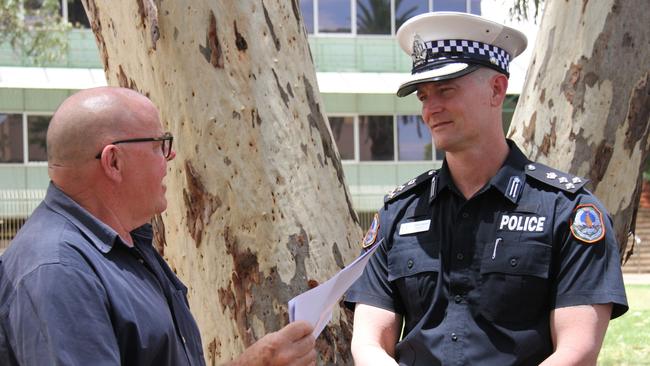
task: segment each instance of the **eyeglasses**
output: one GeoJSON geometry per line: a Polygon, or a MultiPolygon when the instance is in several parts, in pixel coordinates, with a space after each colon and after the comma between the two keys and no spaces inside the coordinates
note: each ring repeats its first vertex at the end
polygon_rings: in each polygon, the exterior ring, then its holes
{"type": "MultiPolygon", "coordinates": [[[[173,138],[172,133],[166,132],[161,137],[149,138],[139,138],[120,140],[109,143],[113,145],[124,143],[148,142],[155,141],[161,141],[161,147],[164,158],[168,160],[171,154],[173,138]]],[[[101,151],[94,157],[100,160],[102,152],[101,151]]]]}

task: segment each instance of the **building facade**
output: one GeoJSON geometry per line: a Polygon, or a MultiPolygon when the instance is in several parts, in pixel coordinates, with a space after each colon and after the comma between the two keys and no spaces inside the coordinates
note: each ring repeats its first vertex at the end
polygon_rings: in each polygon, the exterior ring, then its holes
{"type": "MultiPolygon", "coordinates": [[[[499,22],[513,23],[508,14],[512,1],[506,0],[300,0],[300,6],[317,73],[318,82],[326,113],[341,156],[346,178],[356,208],[365,226],[369,216],[382,204],[382,198],[386,191],[429,169],[440,166],[443,156],[434,146],[428,129],[419,116],[420,106],[415,96],[398,99],[395,95],[398,85],[410,71],[411,59],[400,50],[395,40],[395,32],[405,20],[415,15],[430,11],[459,11],[482,15],[499,22]]],[[[46,162],[45,135],[50,118],[61,101],[77,90],[106,84],[94,37],[88,27],[81,1],[62,0],[61,15],[76,26],[68,34],[69,48],[66,56],[58,62],[36,67],[29,64],[29,59],[17,53],[7,44],[0,46],[0,226],[5,240],[38,203],[48,183],[46,162]]],[[[509,122],[522,86],[528,62],[529,50],[512,63],[509,94],[504,107],[504,122],[509,122]]],[[[534,45],[536,26],[530,22],[513,24],[529,36],[529,49],[534,45]]],[[[39,7],[43,0],[25,1],[26,6],[39,7]]]]}

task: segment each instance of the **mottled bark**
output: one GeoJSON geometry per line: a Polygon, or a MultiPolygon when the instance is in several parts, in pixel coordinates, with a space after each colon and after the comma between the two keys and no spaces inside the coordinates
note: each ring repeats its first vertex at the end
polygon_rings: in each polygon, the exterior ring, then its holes
{"type": "Polygon", "coordinates": [[[627,239],[633,228],[641,189],[642,171],[649,149],[650,97],[650,28],[647,23],[650,16],[647,0],[600,0],[568,1],[552,0],[547,2],[528,74],[528,78],[514,116],[509,135],[523,146],[531,158],[591,180],[589,187],[603,202],[611,214],[622,252],[631,253],[631,248],[626,249],[627,239]]]}
{"type": "MultiPolygon", "coordinates": [[[[265,334],[278,329],[287,322],[287,300],[315,284],[326,280],[357,254],[361,234],[345,184],[338,153],[323,111],[305,31],[298,9],[298,1],[243,0],[233,1],[182,1],[136,0],[116,3],[106,0],[85,0],[85,5],[95,34],[109,83],[135,89],[150,97],[160,109],[164,127],[174,134],[177,157],[170,165],[167,181],[169,208],[155,221],[165,258],[189,287],[190,305],[201,329],[208,365],[226,361],[265,334]]],[[[328,364],[350,364],[351,360],[348,348],[351,336],[351,314],[337,308],[332,323],[318,339],[321,360],[328,364]]]]}

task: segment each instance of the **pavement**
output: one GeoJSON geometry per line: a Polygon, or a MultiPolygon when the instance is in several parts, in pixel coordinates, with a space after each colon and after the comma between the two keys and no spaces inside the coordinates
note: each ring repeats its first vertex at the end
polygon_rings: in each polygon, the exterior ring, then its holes
{"type": "Polygon", "coordinates": [[[625,284],[650,284],[650,273],[644,273],[640,274],[634,273],[624,273],[623,275],[625,284]]]}

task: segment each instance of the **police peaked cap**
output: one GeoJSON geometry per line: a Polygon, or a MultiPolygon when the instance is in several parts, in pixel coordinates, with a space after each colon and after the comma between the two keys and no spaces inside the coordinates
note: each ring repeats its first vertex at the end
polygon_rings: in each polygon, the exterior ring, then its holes
{"type": "Polygon", "coordinates": [[[509,76],[509,63],[526,49],[527,43],[526,35],[515,29],[472,14],[455,12],[430,12],[413,17],[404,23],[399,29],[396,36],[400,46],[413,60],[412,72],[409,78],[401,84],[397,92],[399,98],[408,95],[415,91],[420,83],[453,79],[470,73],[482,66],[491,68],[509,76]]]}

